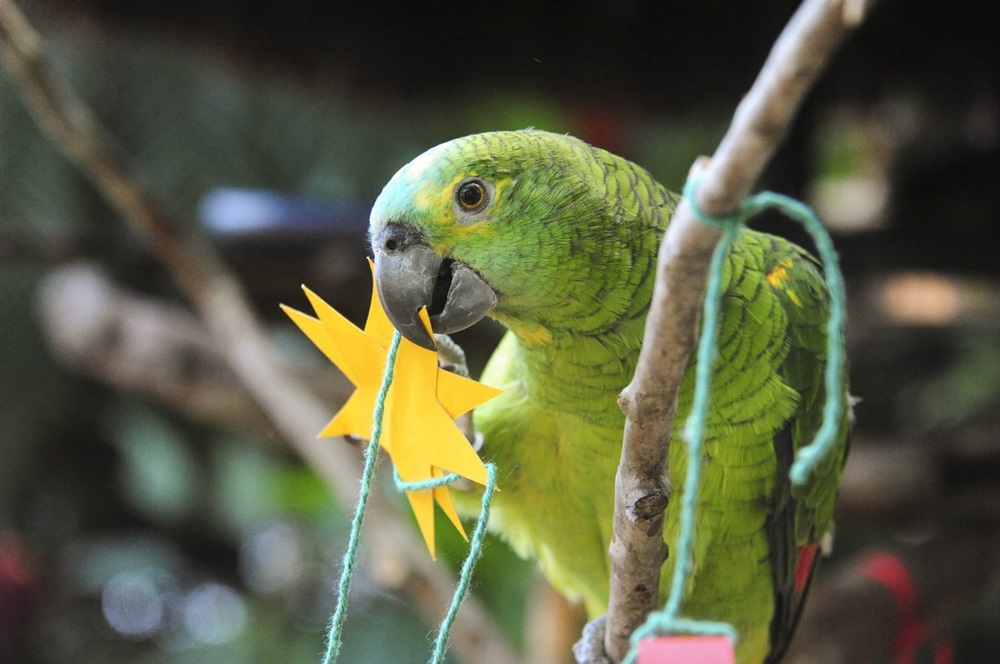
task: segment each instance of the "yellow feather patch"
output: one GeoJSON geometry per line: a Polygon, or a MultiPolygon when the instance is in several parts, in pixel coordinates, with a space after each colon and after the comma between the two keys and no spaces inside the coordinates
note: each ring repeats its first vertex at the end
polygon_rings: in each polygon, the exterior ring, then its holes
{"type": "MultiPolygon", "coordinates": [[[[477,223],[466,225],[457,223],[453,210],[454,191],[460,182],[476,173],[460,173],[443,187],[435,187],[431,181],[425,181],[414,195],[413,200],[416,209],[426,213],[429,220],[437,226],[439,231],[459,237],[465,237],[473,233],[490,236],[494,231],[490,226],[477,223]]],[[[502,192],[511,181],[510,177],[495,182],[494,200],[490,209],[491,215],[503,206],[504,200],[502,192]]]]}
{"type": "Polygon", "coordinates": [[[767,273],[766,278],[772,289],[776,289],[782,287],[784,283],[788,278],[788,270],[793,264],[791,259],[785,259],[767,273]]]}
{"type": "Polygon", "coordinates": [[[435,188],[432,180],[426,180],[419,189],[414,196],[414,205],[418,210],[427,211],[450,211],[454,188],[465,176],[460,174],[444,187],[439,188],[435,188]]]}
{"type": "Polygon", "coordinates": [[[793,265],[792,259],[785,259],[766,274],[765,278],[773,290],[781,289],[785,291],[792,302],[801,308],[802,304],[795,291],[785,284],[790,277],[788,271],[793,265]]]}
{"type": "Polygon", "coordinates": [[[515,325],[509,324],[510,327],[526,342],[532,345],[539,346],[549,346],[552,342],[552,337],[550,331],[543,326],[535,324],[529,325],[520,323],[515,325]]]}

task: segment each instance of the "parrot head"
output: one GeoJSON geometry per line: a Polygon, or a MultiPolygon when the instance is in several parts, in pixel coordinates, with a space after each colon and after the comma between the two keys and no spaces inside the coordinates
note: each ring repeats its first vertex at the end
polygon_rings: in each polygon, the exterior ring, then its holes
{"type": "Polygon", "coordinates": [[[533,130],[479,134],[460,138],[430,149],[399,170],[386,185],[373,206],[370,221],[370,235],[374,257],[376,287],[387,316],[404,337],[429,349],[434,347],[417,314],[426,306],[434,333],[450,333],[466,328],[488,314],[525,336],[547,336],[549,327],[571,322],[580,303],[580,283],[594,283],[594,266],[607,265],[610,257],[623,255],[621,224],[596,223],[609,217],[609,202],[595,161],[602,152],[572,137],[533,130]]]}

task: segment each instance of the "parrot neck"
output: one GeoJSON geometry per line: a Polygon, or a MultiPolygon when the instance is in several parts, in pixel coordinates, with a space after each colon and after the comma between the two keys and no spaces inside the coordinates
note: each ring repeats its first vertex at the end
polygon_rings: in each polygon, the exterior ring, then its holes
{"type": "Polygon", "coordinates": [[[586,420],[617,426],[623,416],[617,404],[617,395],[633,376],[642,339],[643,320],[622,321],[620,329],[591,336],[568,330],[554,330],[536,325],[508,325],[515,340],[515,355],[518,378],[531,401],[547,408],[576,415],[586,420]]]}

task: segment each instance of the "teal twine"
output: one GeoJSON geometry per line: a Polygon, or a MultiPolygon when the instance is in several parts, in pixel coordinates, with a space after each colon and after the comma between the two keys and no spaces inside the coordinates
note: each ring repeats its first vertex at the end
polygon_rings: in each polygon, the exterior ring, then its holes
{"type": "Polygon", "coordinates": [[[696,508],[700,480],[703,437],[707,415],[711,384],[711,369],[717,350],[718,320],[721,301],[722,265],[730,245],[740,232],[741,226],[737,223],[723,223],[724,232],[713,253],[703,310],[703,330],[699,340],[694,393],[691,413],[685,425],[684,436],[689,448],[685,485],[680,512],[680,530],[674,554],[675,560],[669,595],[663,610],[651,613],[645,622],[632,633],[630,651],[622,664],[630,664],[635,661],[639,640],[658,634],[671,634],[724,635],[735,641],[735,630],[726,623],[688,620],[678,616],[691,564],[696,508]]]}
{"type": "Polygon", "coordinates": [[[828,454],[836,439],[846,396],[843,386],[843,378],[845,351],[843,341],[846,316],[846,294],[838,257],[830,236],[813,210],[799,201],[777,193],[765,191],[748,197],[731,217],[716,218],[704,212],[697,204],[695,194],[698,181],[693,179],[686,184],[684,194],[696,217],[704,223],[728,229],[741,226],[750,218],[771,207],[802,225],[812,238],[824,268],[824,278],[830,297],[830,315],[826,324],[827,344],[827,361],[824,374],[826,396],[821,427],[811,443],[799,450],[790,472],[793,483],[800,486],[806,482],[815,468],[828,454]]]}
{"type": "Polygon", "coordinates": [[[431,478],[420,481],[404,481],[394,467],[394,481],[396,488],[399,492],[410,491],[424,491],[429,490],[443,486],[449,485],[458,480],[460,476],[455,473],[449,473],[441,477],[431,478]]]}
{"type": "MultiPolygon", "coordinates": [[[[359,499],[354,516],[347,550],[343,558],[343,568],[338,587],[338,603],[330,621],[326,652],[322,664],[331,664],[336,661],[342,644],[342,635],[350,583],[356,559],[362,521],[370,489],[382,428],[385,401],[393,379],[394,367],[401,336],[397,330],[387,354],[385,371],[374,409],[372,438],[367,449],[359,499]]],[[[487,481],[481,500],[481,512],[470,539],[469,552],[463,563],[458,583],[448,610],[440,625],[429,664],[440,664],[444,661],[451,629],[459,609],[469,590],[475,566],[482,554],[487,524],[496,483],[496,465],[486,462],[487,481]]],[[[404,482],[394,470],[394,480],[398,491],[426,491],[455,482],[460,477],[454,473],[449,473],[442,477],[415,482],[404,482]]]]}
{"type": "Polygon", "coordinates": [[[636,660],[638,641],[658,634],[725,635],[735,643],[737,636],[732,626],[726,623],[686,619],[678,616],[690,568],[702,458],[702,447],[708,414],[712,366],[717,353],[718,322],[722,299],[721,285],[723,265],[728,249],[748,219],[768,208],[775,208],[804,226],[814,241],[824,267],[826,285],[830,293],[831,314],[827,323],[827,362],[824,375],[826,394],[822,424],[813,441],[799,451],[790,472],[791,480],[798,485],[803,484],[835,443],[845,397],[842,385],[844,350],[842,342],[846,310],[846,295],[836,253],[831,239],[812,210],[796,200],[771,192],[762,192],[746,199],[731,217],[715,218],[702,211],[695,200],[697,180],[686,183],[684,194],[695,216],[704,223],[722,228],[723,232],[712,257],[703,310],[702,332],[699,340],[693,404],[683,431],[689,450],[685,484],[680,513],[680,526],[670,593],[662,611],[654,612],[632,633],[630,650],[623,663],[630,664],[636,660]]]}
{"type": "Polygon", "coordinates": [[[682,495],[681,514],[681,527],[671,589],[665,608],[670,615],[677,615],[683,595],[685,582],[691,565],[690,555],[693,539],[693,523],[700,482],[703,436],[710,398],[711,380],[711,370],[717,351],[718,322],[721,299],[722,266],[730,245],[740,231],[740,225],[728,225],[713,252],[703,311],[703,332],[699,340],[698,354],[692,410],[684,429],[684,438],[688,443],[689,455],[686,471],[685,490],[682,495]]]}
{"type": "MultiPolygon", "coordinates": [[[[469,552],[463,564],[458,583],[450,606],[443,620],[435,641],[435,645],[430,664],[440,664],[444,658],[451,628],[460,606],[468,591],[474,567],[481,556],[491,504],[496,482],[496,468],[494,463],[486,463],[487,481],[481,500],[481,513],[469,542],[469,552]]],[[[398,491],[426,491],[455,482],[460,476],[455,473],[448,473],[442,477],[410,482],[403,480],[394,470],[394,480],[398,491]]]]}
{"type": "Polygon", "coordinates": [[[453,596],[451,604],[442,622],[435,643],[435,647],[429,664],[440,664],[444,660],[451,628],[457,615],[460,606],[468,592],[475,566],[481,556],[484,542],[489,514],[496,483],[496,466],[492,463],[486,463],[487,475],[487,481],[481,500],[481,512],[470,540],[469,552],[464,561],[457,586],[453,596]]]}
{"type": "Polygon", "coordinates": [[[338,585],[338,597],[335,611],[330,620],[327,639],[327,647],[322,664],[331,664],[337,660],[342,643],[343,624],[346,614],[350,585],[360,540],[360,531],[371,487],[371,483],[378,454],[383,422],[384,406],[393,378],[396,357],[402,336],[396,331],[387,353],[386,364],[380,389],[377,396],[373,413],[373,426],[371,439],[365,453],[365,462],[360,484],[359,498],[354,515],[347,549],[343,557],[343,566],[338,585]]]}

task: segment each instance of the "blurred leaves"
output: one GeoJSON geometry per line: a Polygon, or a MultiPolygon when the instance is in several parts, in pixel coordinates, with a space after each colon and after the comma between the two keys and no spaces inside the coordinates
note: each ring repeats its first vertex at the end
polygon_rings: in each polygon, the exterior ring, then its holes
{"type": "Polygon", "coordinates": [[[37,452],[51,436],[58,435],[65,426],[62,419],[83,421],[92,396],[77,391],[78,381],[68,378],[56,365],[45,347],[35,321],[33,307],[34,289],[41,275],[41,268],[29,265],[13,265],[0,262],[0,386],[0,457],[0,521],[11,518],[10,511],[33,479],[35,470],[43,460],[37,457],[37,452]],[[53,411],[61,412],[61,418],[52,418],[53,411]]]}
{"type": "Polygon", "coordinates": [[[115,432],[111,439],[121,451],[120,469],[119,473],[124,497],[132,507],[152,520],[166,526],[175,525],[191,514],[199,499],[197,492],[204,485],[199,464],[188,448],[181,434],[169,422],[146,409],[137,407],[126,408],[115,417],[115,432]]]}
{"type": "Polygon", "coordinates": [[[929,380],[912,395],[916,402],[913,408],[906,408],[914,417],[914,424],[932,430],[947,430],[987,419],[995,426],[998,422],[997,412],[1000,405],[1000,340],[993,332],[983,333],[966,333],[960,338],[956,354],[946,369],[929,380]]]}

